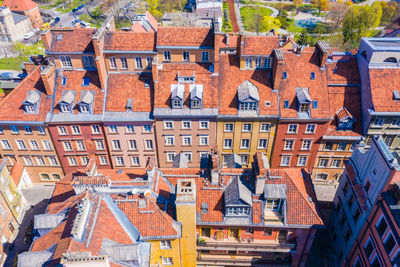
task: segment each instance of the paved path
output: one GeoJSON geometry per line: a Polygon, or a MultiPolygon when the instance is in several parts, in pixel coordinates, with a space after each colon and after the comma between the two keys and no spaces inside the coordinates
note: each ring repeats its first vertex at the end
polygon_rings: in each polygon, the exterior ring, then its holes
{"type": "Polygon", "coordinates": [[[239,13],[239,17],[238,17],[237,8],[235,8],[234,0],[228,0],[229,15],[232,25],[232,31],[235,32],[240,32],[238,31],[242,29],[238,26],[238,18],[239,18],[240,21],[240,11],[239,13]]]}

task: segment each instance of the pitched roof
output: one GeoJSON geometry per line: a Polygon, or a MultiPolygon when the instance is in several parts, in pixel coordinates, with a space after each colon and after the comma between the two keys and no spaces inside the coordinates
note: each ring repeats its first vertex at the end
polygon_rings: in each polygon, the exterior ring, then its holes
{"type": "Polygon", "coordinates": [[[119,31],[117,32],[110,32],[106,33],[104,43],[104,50],[131,51],[155,51],[155,32],[129,32],[119,31]]]}
{"type": "Polygon", "coordinates": [[[126,111],[126,107],[129,99],[131,99],[132,111],[143,112],[150,112],[152,109],[154,93],[153,90],[153,85],[151,80],[149,88],[146,88],[145,83],[140,74],[130,73],[117,73],[113,74],[109,74],[108,80],[107,95],[105,110],[106,111],[122,112],[126,111]]]}
{"type": "Polygon", "coordinates": [[[249,189],[243,185],[238,176],[234,176],[231,180],[227,187],[226,187],[224,191],[224,195],[225,205],[236,204],[243,204],[252,205],[252,197],[251,193],[249,189]],[[240,203],[243,202],[245,203],[240,203]]]}
{"type": "Polygon", "coordinates": [[[356,57],[350,57],[349,59],[343,60],[337,59],[338,61],[331,62],[326,64],[327,72],[327,76],[328,84],[353,84],[353,85],[361,83],[360,78],[358,66],[357,59],[356,57]]]}
{"type": "Polygon", "coordinates": [[[400,108],[400,101],[394,100],[393,93],[394,90],[399,90],[400,86],[400,79],[397,78],[400,76],[400,68],[392,68],[388,69],[380,68],[369,68],[370,85],[372,101],[372,108],[377,112],[399,112],[400,108]]]}
{"type": "Polygon", "coordinates": [[[134,23],[131,28],[132,32],[139,33],[145,33],[147,32],[143,26],[138,22],[138,21],[134,23]]]}
{"type": "Polygon", "coordinates": [[[12,11],[28,11],[36,7],[38,7],[38,4],[30,0],[4,0],[2,3],[2,7],[7,7],[12,11]]]}
{"type": "Polygon", "coordinates": [[[32,72],[28,74],[28,76],[22,80],[14,90],[4,98],[0,102],[1,104],[0,121],[45,121],[47,114],[51,108],[52,96],[48,96],[45,90],[44,85],[40,76],[40,66],[36,66],[32,72]],[[38,113],[25,113],[22,104],[27,98],[31,92],[35,92],[35,95],[39,97],[38,105],[38,113]]]}
{"type": "Polygon", "coordinates": [[[278,115],[278,97],[277,93],[272,91],[271,84],[270,71],[266,70],[240,70],[239,65],[239,61],[235,55],[230,55],[220,54],[220,69],[222,70],[219,75],[220,104],[219,111],[221,115],[237,115],[238,111],[238,87],[243,84],[250,84],[258,88],[259,105],[258,106],[260,115],[278,115]],[[268,106],[265,102],[269,102],[268,106]]]}
{"type": "Polygon", "coordinates": [[[53,28],[51,31],[51,35],[50,52],[62,52],[66,53],[71,52],[93,52],[94,54],[94,49],[91,37],[95,34],[96,30],[95,28],[65,28],[61,29],[53,28]]]}
{"type": "Polygon", "coordinates": [[[147,11],[145,12],[146,18],[148,22],[156,32],[158,29],[158,23],[157,21],[149,11],[147,11]]]}
{"type": "Polygon", "coordinates": [[[24,168],[20,163],[16,161],[13,166],[10,174],[17,188],[21,180],[24,169],[24,168]]]}
{"type": "Polygon", "coordinates": [[[269,36],[243,36],[241,47],[241,56],[252,55],[261,55],[266,56],[271,55],[271,54],[274,48],[275,49],[279,48],[279,43],[280,41],[278,37],[279,36],[273,35],[269,36]]]}
{"type": "Polygon", "coordinates": [[[178,46],[201,47],[214,47],[214,36],[211,28],[186,27],[159,27],[157,33],[157,46],[178,46]]]}

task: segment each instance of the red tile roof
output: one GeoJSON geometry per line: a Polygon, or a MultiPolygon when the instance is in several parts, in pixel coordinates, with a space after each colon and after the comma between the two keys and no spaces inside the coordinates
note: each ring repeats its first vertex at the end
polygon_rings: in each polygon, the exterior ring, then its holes
{"type": "Polygon", "coordinates": [[[157,21],[149,11],[146,11],[145,13],[147,20],[154,30],[157,31],[158,29],[158,23],[157,21]]]}
{"type": "Polygon", "coordinates": [[[198,46],[213,47],[214,45],[214,38],[213,33],[211,28],[182,27],[159,27],[157,33],[157,46],[183,46],[200,47],[198,46]]]}
{"type": "MultiPolygon", "coordinates": [[[[157,108],[163,108],[170,107],[171,85],[178,84],[177,76],[179,71],[181,76],[184,72],[192,76],[195,72],[195,84],[203,84],[203,108],[218,108],[218,92],[217,77],[212,75],[208,68],[196,63],[168,63],[163,65],[162,69],[158,69],[158,81],[155,85],[155,89],[154,106],[157,108]]],[[[184,107],[189,105],[189,99],[190,95],[189,90],[189,83],[180,83],[185,86],[184,107]]]]}
{"type": "Polygon", "coordinates": [[[116,74],[109,74],[108,80],[107,95],[105,111],[123,112],[126,111],[127,100],[131,98],[133,102],[132,105],[132,111],[139,112],[149,112],[152,110],[153,98],[154,98],[153,85],[152,81],[150,79],[150,88],[145,88],[145,84],[143,79],[141,79],[140,74],[130,73],[120,73],[116,74]]]}
{"type": "Polygon", "coordinates": [[[2,4],[2,7],[7,7],[12,11],[28,11],[36,7],[38,7],[38,4],[30,0],[4,0],[2,4]]]}
{"type": "Polygon", "coordinates": [[[260,99],[259,104],[259,115],[278,115],[278,96],[276,92],[272,92],[271,84],[271,80],[269,75],[270,71],[264,70],[240,70],[238,60],[235,55],[224,55],[220,54],[220,69],[223,70],[219,75],[220,105],[219,112],[224,115],[237,115],[238,111],[237,90],[238,86],[247,80],[249,81],[257,87],[260,99]],[[266,101],[270,101],[270,105],[268,108],[265,103],[266,101]]]}
{"type": "Polygon", "coordinates": [[[132,26],[131,28],[132,32],[139,33],[145,33],[147,32],[139,22],[135,22],[132,26]]]}
{"type": "Polygon", "coordinates": [[[396,68],[384,69],[383,68],[377,69],[371,68],[369,71],[371,93],[373,106],[372,108],[377,112],[398,112],[400,109],[400,101],[394,100],[393,95],[393,91],[396,90],[400,91],[400,79],[397,77],[400,77],[400,69],[396,68]]]}
{"type": "Polygon", "coordinates": [[[0,105],[1,103],[0,121],[45,121],[47,114],[51,108],[52,96],[47,96],[40,74],[40,66],[36,66],[32,72],[24,79],[18,85],[11,93],[1,100],[0,105]],[[25,113],[22,104],[27,97],[29,91],[37,91],[40,95],[38,113],[25,113]]]}
{"type": "MultiPolygon", "coordinates": [[[[300,55],[290,51],[282,51],[284,58],[284,62],[283,71],[287,71],[287,80],[282,79],[279,88],[280,107],[281,117],[286,118],[297,118],[297,102],[295,88],[308,88],[308,92],[311,100],[318,101],[318,109],[314,109],[311,104],[310,110],[311,118],[330,118],[331,114],[329,108],[329,101],[327,97],[328,93],[327,86],[326,72],[319,67],[318,49],[311,47],[306,47],[301,53],[300,55]],[[284,105],[285,100],[289,101],[289,108],[285,110],[284,105]],[[315,79],[311,81],[311,72],[315,72],[315,79]]],[[[283,77],[277,77],[280,79],[283,77]]]]}
{"type": "Polygon", "coordinates": [[[360,78],[357,61],[357,57],[350,57],[348,60],[329,63],[326,64],[327,72],[327,76],[328,84],[361,84],[360,78]]]}
{"type": "Polygon", "coordinates": [[[15,162],[10,174],[14,182],[14,184],[18,187],[19,184],[23,174],[24,168],[19,162],[15,162]]]}
{"type": "Polygon", "coordinates": [[[278,36],[274,35],[272,36],[243,36],[241,48],[241,56],[250,55],[271,55],[271,54],[274,48],[275,49],[279,48],[279,44],[280,40],[279,40],[278,36]]]}
{"type": "Polygon", "coordinates": [[[119,31],[117,32],[110,32],[106,34],[104,42],[104,50],[135,51],[155,51],[155,32],[129,32],[119,31]]]}
{"type": "Polygon", "coordinates": [[[51,30],[51,35],[50,52],[62,52],[66,54],[70,52],[94,52],[93,44],[91,39],[97,29],[93,28],[67,28],[59,29],[55,28],[51,30]]]}

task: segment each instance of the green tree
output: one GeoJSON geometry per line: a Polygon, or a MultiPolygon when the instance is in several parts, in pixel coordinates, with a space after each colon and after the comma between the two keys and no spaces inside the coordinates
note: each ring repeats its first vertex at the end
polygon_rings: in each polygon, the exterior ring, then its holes
{"type": "Polygon", "coordinates": [[[280,23],[279,19],[274,18],[270,16],[264,16],[261,20],[260,27],[260,31],[263,32],[267,32],[273,29],[277,30],[278,29],[281,27],[281,23],[280,23]]]}
{"type": "Polygon", "coordinates": [[[27,59],[29,56],[34,55],[44,55],[44,48],[40,42],[30,45],[24,44],[20,42],[16,42],[18,43],[13,44],[13,48],[16,53],[17,53],[19,58],[22,59],[27,59]]]}
{"type": "Polygon", "coordinates": [[[163,14],[162,13],[159,9],[160,7],[160,0],[146,0],[146,3],[148,7],[148,11],[155,17],[159,19],[161,18],[163,14]]]}
{"type": "Polygon", "coordinates": [[[312,4],[316,6],[319,12],[328,10],[328,0],[311,0],[312,4]]]}
{"type": "Polygon", "coordinates": [[[295,36],[295,38],[296,42],[300,45],[307,45],[311,43],[311,39],[312,39],[310,35],[307,31],[303,30],[305,31],[302,31],[300,35],[295,36]]]}

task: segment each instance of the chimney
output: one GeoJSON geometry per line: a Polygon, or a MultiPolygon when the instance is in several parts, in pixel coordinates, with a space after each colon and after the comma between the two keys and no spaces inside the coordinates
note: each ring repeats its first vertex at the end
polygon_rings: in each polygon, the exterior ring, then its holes
{"type": "Polygon", "coordinates": [[[161,63],[159,67],[158,61],[158,57],[156,56],[154,57],[153,58],[152,63],[151,68],[152,66],[152,75],[154,83],[158,83],[158,69],[163,67],[162,66],[161,63]]]}
{"type": "Polygon", "coordinates": [[[268,159],[266,155],[260,152],[257,152],[254,158],[255,158],[254,163],[254,169],[256,178],[255,185],[255,193],[259,195],[263,193],[265,184],[266,178],[267,169],[269,168],[269,164],[268,159]]]}
{"type": "Polygon", "coordinates": [[[52,64],[45,66],[40,66],[40,75],[47,95],[53,95],[54,86],[55,82],[55,66],[52,64]]]}
{"type": "Polygon", "coordinates": [[[211,159],[212,162],[211,167],[211,183],[214,184],[218,184],[219,182],[219,172],[220,168],[219,159],[219,154],[217,150],[213,150],[212,152],[211,159]]]}
{"type": "Polygon", "coordinates": [[[329,45],[324,41],[317,41],[316,46],[318,48],[319,54],[319,60],[320,66],[321,68],[325,66],[326,61],[328,57],[328,55],[329,45]]]}
{"type": "Polygon", "coordinates": [[[24,63],[25,72],[28,74],[34,69],[35,65],[33,62],[24,62],[23,65],[24,63]]]}
{"type": "Polygon", "coordinates": [[[272,78],[273,88],[274,90],[278,90],[279,88],[280,83],[282,79],[283,70],[284,66],[284,57],[282,51],[279,49],[274,49],[273,67],[272,74],[273,80],[272,78]]]}
{"type": "Polygon", "coordinates": [[[51,31],[50,29],[46,31],[41,33],[40,35],[43,42],[43,47],[44,45],[45,50],[49,50],[50,49],[51,41],[51,31]]]}

